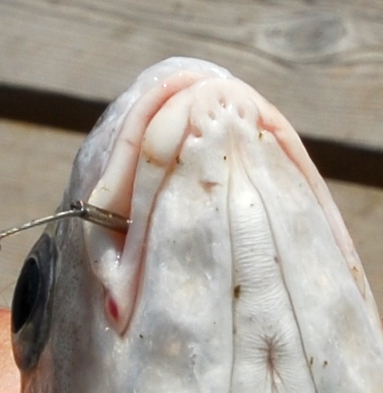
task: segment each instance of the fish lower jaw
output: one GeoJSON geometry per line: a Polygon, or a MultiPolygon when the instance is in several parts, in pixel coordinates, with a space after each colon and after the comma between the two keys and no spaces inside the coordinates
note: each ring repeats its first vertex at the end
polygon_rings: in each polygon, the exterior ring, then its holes
{"type": "MultiPolygon", "coordinates": [[[[126,330],[132,314],[139,284],[145,250],[145,241],[152,211],[155,207],[155,198],[177,167],[184,165],[182,153],[188,143],[196,143],[208,152],[207,144],[213,148],[222,140],[227,146],[227,133],[220,130],[240,129],[247,122],[249,127],[253,129],[256,123],[256,108],[249,97],[242,98],[252,92],[248,86],[234,79],[206,78],[199,75],[184,73],[181,76],[177,75],[161,85],[172,92],[166,94],[156,91],[148,93],[149,99],[145,95],[127,117],[117,139],[108,165],[104,174],[91,194],[88,202],[97,206],[129,217],[132,221],[126,237],[103,228],[96,227],[88,223],[84,224],[87,248],[92,267],[104,285],[106,297],[105,304],[106,316],[122,335],[126,330]],[[146,115],[147,123],[137,123],[136,119],[142,113],[153,113],[150,116],[146,115]],[[240,90],[233,100],[229,100],[230,94],[237,89],[240,90]],[[162,100],[163,104],[158,109],[158,103],[162,100]],[[183,88],[178,91],[173,85],[183,88]],[[154,108],[147,110],[149,104],[154,108]],[[213,95],[209,93],[213,87],[213,95]]],[[[201,177],[201,184],[208,188],[212,186],[208,178],[215,170],[214,166],[208,164],[209,170],[201,177]]],[[[188,168],[186,176],[195,176],[195,170],[188,168]]],[[[226,155],[222,154],[221,160],[226,160],[226,155]]],[[[195,166],[194,159],[188,165],[195,166]]],[[[209,152],[205,157],[210,162],[209,152]]]]}
{"type": "Polygon", "coordinates": [[[234,338],[233,345],[232,392],[260,392],[285,391],[316,392],[295,312],[288,289],[285,284],[281,264],[284,258],[278,255],[266,209],[260,195],[247,176],[243,176],[244,171],[240,162],[236,162],[230,173],[228,202],[233,262],[233,324],[234,338]]]}
{"type": "Polygon", "coordinates": [[[347,386],[344,391],[363,392],[355,387],[364,375],[369,375],[372,386],[381,386],[381,377],[369,363],[369,354],[375,349],[377,369],[383,358],[380,333],[371,324],[371,313],[353,276],[313,183],[320,184],[301,144],[297,142],[289,124],[281,116],[267,117],[275,109],[245,84],[235,79],[202,78],[170,96],[155,112],[140,132],[123,133],[116,143],[134,147],[122,163],[122,154],[114,164],[134,163],[128,174],[125,201],[129,201],[129,217],[132,221],[126,237],[116,242],[88,244],[96,272],[106,290],[106,313],[121,340],[124,350],[116,358],[129,365],[123,376],[137,392],[213,391],[238,393],[295,392],[309,393],[326,391],[326,386],[347,386]]]}

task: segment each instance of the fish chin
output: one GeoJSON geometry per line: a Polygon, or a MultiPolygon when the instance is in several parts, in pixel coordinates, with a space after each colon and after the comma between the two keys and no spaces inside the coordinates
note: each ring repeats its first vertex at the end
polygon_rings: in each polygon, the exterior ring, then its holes
{"type": "Polygon", "coordinates": [[[379,392],[383,383],[383,343],[380,323],[375,303],[361,264],[341,217],[324,183],[292,127],[276,109],[248,85],[211,63],[177,59],[175,68],[169,65],[148,71],[149,78],[141,77],[142,90],[120,122],[111,153],[101,176],[89,197],[88,202],[128,217],[133,220],[125,237],[85,222],[84,229],[86,247],[93,270],[104,289],[105,314],[120,341],[117,359],[124,358],[124,368],[114,376],[120,389],[139,392],[308,392],[379,392]]]}

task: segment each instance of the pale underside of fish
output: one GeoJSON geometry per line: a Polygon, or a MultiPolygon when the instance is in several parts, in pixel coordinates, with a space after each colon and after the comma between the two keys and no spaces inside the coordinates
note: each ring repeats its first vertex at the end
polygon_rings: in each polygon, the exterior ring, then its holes
{"type": "Polygon", "coordinates": [[[30,270],[38,273],[41,290],[29,315],[20,318],[16,303],[13,320],[13,342],[16,360],[20,368],[23,392],[140,393],[377,393],[383,391],[383,345],[381,325],[374,299],[352,242],[326,186],[304,149],[297,134],[283,116],[251,87],[216,65],[195,59],[173,58],[160,63],[143,72],[132,86],[110,106],[78,153],[69,185],[60,208],[65,210],[73,201],[82,200],[133,219],[126,236],[74,218],[51,224],[27,260],[30,270]]]}

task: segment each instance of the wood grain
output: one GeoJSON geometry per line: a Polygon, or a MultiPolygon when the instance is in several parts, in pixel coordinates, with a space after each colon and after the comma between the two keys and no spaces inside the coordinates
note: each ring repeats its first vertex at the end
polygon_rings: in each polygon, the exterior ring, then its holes
{"type": "MultiPolygon", "coordinates": [[[[74,156],[83,139],[83,134],[65,132],[55,129],[36,127],[21,123],[0,121],[0,154],[2,161],[0,169],[0,228],[4,228],[52,213],[58,204],[66,185],[74,156]]],[[[383,190],[332,181],[329,186],[342,213],[362,259],[367,275],[377,299],[381,315],[383,315],[383,265],[382,261],[383,243],[380,239],[383,229],[383,190]]],[[[0,305],[10,306],[13,288],[23,261],[29,250],[43,229],[37,228],[3,239],[0,254],[0,305]]]]}
{"type": "Polygon", "coordinates": [[[0,82],[33,87],[78,95],[94,99],[111,100],[127,86],[143,68],[164,58],[175,55],[200,57],[222,64],[256,88],[279,108],[300,132],[310,136],[349,141],[383,149],[383,66],[383,38],[382,32],[383,3],[377,0],[357,1],[286,0],[250,1],[167,0],[159,2],[155,0],[51,0],[3,0],[0,5],[0,82]]]}

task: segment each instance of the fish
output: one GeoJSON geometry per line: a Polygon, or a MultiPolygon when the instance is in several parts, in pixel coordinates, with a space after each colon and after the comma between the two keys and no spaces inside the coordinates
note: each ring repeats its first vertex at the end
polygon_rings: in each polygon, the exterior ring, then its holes
{"type": "Polygon", "coordinates": [[[111,104],[96,124],[77,154],[69,182],[58,211],[68,210],[78,200],[128,219],[126,231],[119,231],[76,218],[68,218],[49,223],[27,257],[17,282],[12,306],[11,327],[14,356],[21,375],[21,392],[26,393],[211,393],[378,393],[383,391],[383,334],[376,304],[357,252],[329,190],[307,153],[297,133],[281,113],[255,90],[222,67],[204,60],[177,57],[162,61],[143,71],[129,88],[111,104]]]}

